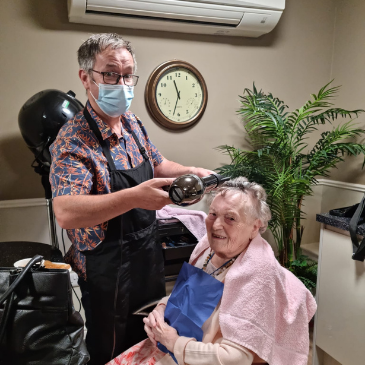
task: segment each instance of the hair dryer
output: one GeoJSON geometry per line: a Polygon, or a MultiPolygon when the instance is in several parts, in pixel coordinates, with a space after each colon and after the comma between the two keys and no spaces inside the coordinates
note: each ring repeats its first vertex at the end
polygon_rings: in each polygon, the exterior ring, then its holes
{"type": "Polygon", "coordinates": [[[181,206],[188,206],[194,204],[198,202],[203,198],[204,194],[210,192],[221,185],[226,181],[231,179],[228,177],[224,177],[218,174],[212,174],[208,176],[201,178],[196,175],[192,174],[187,174],[179,177],[175,179],[171,185],[164,187],[164,190],[168,191],[170,198],[174,204],[181,206]]]}

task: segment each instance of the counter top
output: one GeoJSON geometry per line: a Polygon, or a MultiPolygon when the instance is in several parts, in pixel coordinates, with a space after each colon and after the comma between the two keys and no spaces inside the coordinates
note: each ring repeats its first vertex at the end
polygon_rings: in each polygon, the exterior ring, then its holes
{"type": "MultiPolygon", "coordinates": [[[[316,221],[347,231],[349,231],[349,225],[351,218],[346,218],[342,217],[334,216],[328,213],[324,213],[320,214],[316,214],[316,221]]],[[[365,234],[365,223],[358,225],[357,231],[357,234],[360,235],[364,236],[365,234]]]]}

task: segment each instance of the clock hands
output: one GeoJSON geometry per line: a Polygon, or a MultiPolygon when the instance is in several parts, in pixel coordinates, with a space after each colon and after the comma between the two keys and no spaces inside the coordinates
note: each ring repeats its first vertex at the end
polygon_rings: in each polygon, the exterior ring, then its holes
{"type": "Polygon", "coordinates": [[[175,89],[176,89],[178,97],[179,100],[180,98],[180,91],[178,91],[175,79],[174,81],[175,89]]]}
{"type": "Polygon", "coordinates": [[[173,115],[175,115],[175,113],[177,105],[179,99],[177,97],[174,110],[173,115]]]}
{"type": "Polygon", "coordinates": [[[180,98],[180,90],[179,92],[176,84],[176,82],[174,79],[174,83],[177,94],[177,97],[174,110],[173,115],[175,115],[175,113],[178,101],[180,98]]]}

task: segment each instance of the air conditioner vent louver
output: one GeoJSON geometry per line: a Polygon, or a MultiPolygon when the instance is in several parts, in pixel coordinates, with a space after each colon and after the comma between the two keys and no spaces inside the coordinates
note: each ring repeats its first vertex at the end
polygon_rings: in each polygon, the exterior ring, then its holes
{"type": "Polygon", "coordinates": [[[182,23],[193,24],[214,26],[225,27],[230,27],[234,28],[238,25],[237,24],[233,24],[221,23],[205,21],[201,21],[190,19],[167,18],[159,17],[145,16],[137,15],[112,13],[96,11],[86,11],[86,13],[92,14],[96,14],[100,15],[109,16],[111,15],[120,17],[121,18],[126,18],[140,20],[140,19],[151,20],[170,21],[178,23],[182,23]]]}

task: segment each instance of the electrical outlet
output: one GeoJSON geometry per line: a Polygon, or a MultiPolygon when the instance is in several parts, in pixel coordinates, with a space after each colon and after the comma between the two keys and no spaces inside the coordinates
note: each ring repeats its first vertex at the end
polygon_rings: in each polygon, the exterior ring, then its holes
{"type": "Polygon", "coordinates": [[[78,283],[78,274],[77,276],[76,272],[72,271],[70,273],[70,277],[71,285],[74,287],[79,286],[78,283]]]}

